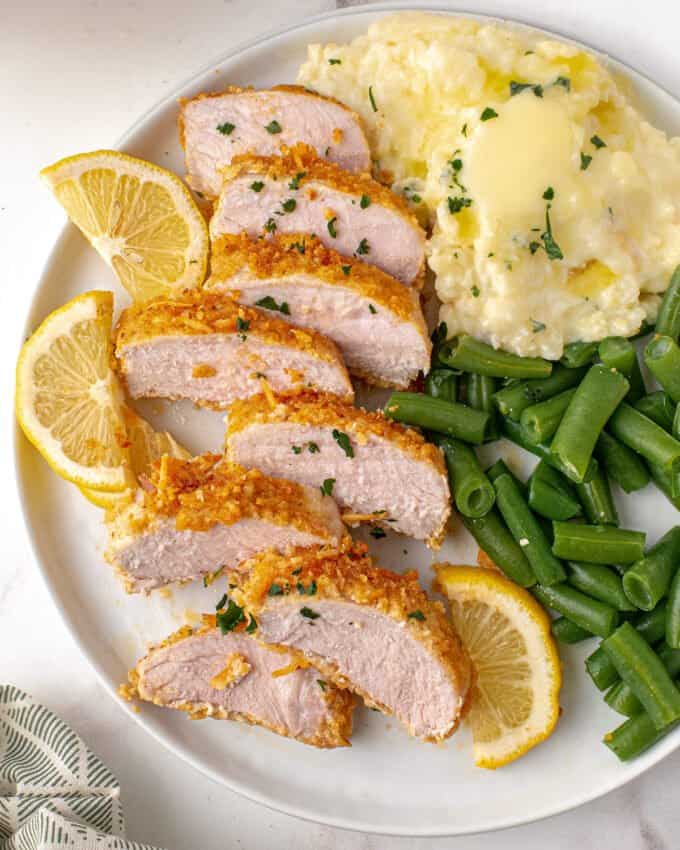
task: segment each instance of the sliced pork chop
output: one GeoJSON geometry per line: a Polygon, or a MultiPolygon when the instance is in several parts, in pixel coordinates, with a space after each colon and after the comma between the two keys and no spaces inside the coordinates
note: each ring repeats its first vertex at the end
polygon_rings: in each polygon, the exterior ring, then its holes
{"type": "Polygon", "coordinates": [[[244,234],[220,237],[214,245],[211,258],[212,275],[205,286],[223,292],[240,302],[272,311],[283,319],[296,325],[310,327],[332,339],[338,346],[351,373],[376,385],[404,388],[429,368],[431,347],[417,292],[376,268],[343,256],[323,245],[318,238],[303,234],[279,235],[270,240],[251,240],[244,234]]]}
{"type": "Polygon", "coordinates": [[[131,699],[138,698],[160,706],[183,710],[193,719],[214,718],[240,721],[264,727],[278,734],[321,748],[348,747],[352,728],[353,698],[322,679],[314,668],[298,666],[291,654],[268,648],[243,630],[243,623],[236,630],[222,634],[214,616],[207,615],[201,628],[195,631],[186,626],[149,651],[129,674],[130,685],[123,688],[124,695],[131,699]]]}
{"type": "Polygon", "coordinates": [[[346,532],[334,500],[323,498],[318,489],[267,476],[255,469],[248,469],[223,461],[220,455],[206,454],[190,460],[181,460],[165,456],[157,467],[148,492],[140,492],[136,501],[108,519],[109,545],[105,556],[122,577],[128,593],[144,592],[176,582],[185,582],[210,576],[222,568],[238,571],[250,557],[268,548],[284,553],[292,548],[326,544],[338,544],[346,532]]]}
{"type": "Polygon", "coordinates": [[[443,537],[450,512],[450,495],[445,467],[440,450],[427,442],[415,431],[390,422],[380,413],[352,407],[329,395],[301,394],[297,396],[277,396],[272,400],[261,395],[233,405],[229,415],[226,445],[228,459],[248,467],[258,467],[267,474],[321,487],[349,512],[344,519],[350,523],[360,520],[387,523],[388,527],[437,547],[443,537]]]}
{"type": "Polygon", "coordinates": [[[249,577],[234,594],[239,604],[256,616],[259,640],[298,651],[303,659],[314,665],[328,680],[361,696],[367,704],[397,718],[413,736],[428,741],[439,741],[453,734],[459,721],[471,681],[470,662],[441,604],[429,600],[419,585],[415,571],[402,576],[374,565],[364,544],[347,544],[340,550],[323,549],[302,551],[289,558],[265,553],[252,561],[249,577]]]}
{"type": "Polygon", "coordinates": [[[308,146],[298,145],[281,156],[265,157],[246,155],[234,158],[232,165],[225,170],[225,181],[210,224],[212,240],[226,233],[237,234],[244,231],[253,238],[263,234],[300,232],[313,233],[327,246],[346,256],[351,256],[381,269],[404,283],[421,287],[423,278],[425,237],[422,229],[404,200],[368,176],[351,174],[332,164],[317,158],[308,146]]]}
{"type": "Polygon", "coordinates": [[[278,86],[267,91],[231,87],[220,93],[203,93],[193,98],[182,101],[179,119],[180,140],[185,152],[188,181],[193,188],[211,197],[219,195],[222,183],[220,169],[229,164],[235,156],[250,153],[268,156],[276,154],[282,145],[292,146],[300,141],[310,145],[318,155],[351,172],[369,172],[371,163],[369,148],[359,116],[341,103],[297,86],[278,86]]]}
{"type": "Polygon", "coordinates": [[[123,310],[117,326],[115,352],[121,374],[132,398],[150,397],[185,398],[204,406],[225,410],[236,398],[243,398],[262,391],[262,380],[277,391],[293,391],[314,387],[352,399],[353,391],[345,366],[335,344],[314,331],[294,327],[272,316],[271,312],[243,306],[223,294],[187,292],[178,300],[161,298],[123,310]]]}

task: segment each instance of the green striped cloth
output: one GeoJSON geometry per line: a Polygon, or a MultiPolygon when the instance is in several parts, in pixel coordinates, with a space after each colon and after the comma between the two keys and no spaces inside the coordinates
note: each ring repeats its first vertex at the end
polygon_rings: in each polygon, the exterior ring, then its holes
{"type": "Polygon", "coordinates": [[[129,842],[124,839],[124,822],[120,799],[120,787],[114,775],[86,746],[76,733],[60,718],[15,687],[0,684],[0,850],[45,850],[64,847],[76,850],[155,850],[149,846],[129,842]]]}

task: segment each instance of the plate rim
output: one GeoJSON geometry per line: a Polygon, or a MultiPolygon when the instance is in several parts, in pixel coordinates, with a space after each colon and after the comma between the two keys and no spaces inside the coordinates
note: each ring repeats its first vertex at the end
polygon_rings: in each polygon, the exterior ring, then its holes
{"type": "MultiPolygon", "coordinates": [[[[503,817],[488,826],[481,822],[458,828],[440,825],[392,829],[340,816],[319,816],[299,805],[287,802],[218,773],[194,757],[189,749],[178,744],[163,730],[150,722],[120,698],[117,688],[64,604],[57,583],[53,581],[41,554],[38,536],[29,513],[29,483],[23,468],[22,453],[31,449],[15,417],[13,435],[14,480],[31,552],[42,581],[64,626],[104,689],[123,712],[153,739],[176,757],[216,783],[245,798],[272,810],[309,822],[355,832],[398,837],[449,837],[489,833],[538,822],[578,808],[623,787],[645,773],[680,748],[680,728],[634,762],[638,766],[626,765],[626,772],[599,787],[571,798],[566,802],[546,806],[537,813],[503,817]]],[[[590,51],[603,60],[613,62],[674,101],[680,115],[680,97],[634,66],[584,40],[565,35],[558,29],[538,26],[525,17],[484,14],[450,3],[434,3],[427,0],[390,0],[383,2],[343,8],[304,17],[285,27],[268,30],[221,53],[183,80],[139,116],[113,144],[112,149],[125,150],[130,141],[153,117],[217,67],[237,58],[246,51],[309,26],[335,19],[402,11],[438,12],[537,31],[590,51]]],[[[52,267],[74,227],[68,220],[60,230],[46,257],[24,318],[22,340],[35,325],[37,301],[52,267]]]]}

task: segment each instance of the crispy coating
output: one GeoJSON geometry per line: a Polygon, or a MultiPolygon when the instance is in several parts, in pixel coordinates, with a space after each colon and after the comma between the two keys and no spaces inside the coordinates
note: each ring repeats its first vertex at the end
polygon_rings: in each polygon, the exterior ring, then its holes
{"type": "Polygon", "coordinates": [[[268,344],[285,346],[303,351],[310,355],[329,362],[342,362],[339,351],[334,343],[322,335],[309,329],[295,327],[272,316],[266,311],[244,306],[221,293],[186,290],[179,299],[157,298],[141,304],[133,305],[122,312],[115,330],[115,353],[118,358],[124,357],[124,349],[128,346],[146,342],[160,336],[173,335],[186,335],[231,334],[246,332],[255,336],[268,344]]]}
{"type": "MultiPolygon", "coordinates": [[[[329,684],[323,691],[323,698],[328,710],[327,718],[313,739],[304,739],[303,743],[322,748],[331,748],[350,745],[349,739],[352,732],[352,716],[355,705],[354,697],[344,690],[338,689],[329,684]]],[[[183,626],[158,644],[150,647],[148,652],[128,674],[128,685],[122,685],[126,699],[145,699],[139,694],[140,667],[154,652],[182,641],[194,635],[206,633],[216,628],[216,615],[203,615],[201,626],[195,629],[187,625],[183,626]]],[[[216,719],[234,720],[264,727],[284,737],[293,737],[287,728],[281,725],[264,723],[257,718],[204,703],[182,702],[172,708],[186,712],[192,720],[204,719],[208,717],[216,719]]],[[[243,631],[247,625],[243,623],[236,627],[236,631],[243,631]]],[[[154,699],[152,703],[166,708],[162,701],[154,699]]]]}
{"type": "Polygon", "coordinates": [[[415,459],[433,465],[440,475],[446,475],[446,468],[441,451],[434,445],[427,442],[418,431],[388,420],[381,411],[372,412],[344,403],[339,397],[329,394],[303,391],[297,394],[273,394],[275,406],[262,394],[243,400],[236,401],[230,408],[226,437],[227,451],[230,437],[253,424],[266,424],[278,422],[292,422],[297,424],[337,428],[355,437],[359,443],[364,442],[371,435],[388,440],[415,459]]]}
{"type": "Polygon", "coordinates": [[[244,233],[237,235],[221,235],[212,245],[211,274],[205,285],[209,288],[226,282],[245,267],[258,279],[300,274],[312,276],[331,284],[349,289],[390,311],[399,318],[417,325],[423,337],[428,337],[415,292],[380,269],[356,259],[346,257],[327,247],[313,235],[301,233],[279,234],[267,240],[252,240],[244,233]]]}
{"type": "MultiPolygon", "coordinates": [[[[281,557],[272,552],[265,552],[250,561],[248,576],[233,594],[239,603],[256,617],[271,599],[268,591],[275,583],[286,593],[287,588],[295,589],[298,583],[307,586],[312,582],[316,583],[315,598],[347,601],[371,607],[394,620],[405,624],[409,631],[445,669],[456,683],[460,692],[465,694],[471,682],[472,670],[468,656],[440,602],[430,600],[419,584],[416,570],[401,575],[374,565],[365,544],[347,540],[339,548],[319,547],[306,550],[298,549],[292,555],[281,557]]],[[[392,713],[387,706],[374,703],[369,695],[358,689],[340,673],[332,662],[314,658],[313,665],[338,687],[351,689],[369,704],[387,713],[392,713]]],[[[442,737],[449,737],[455,730],[455,725],[442,737]]]]}

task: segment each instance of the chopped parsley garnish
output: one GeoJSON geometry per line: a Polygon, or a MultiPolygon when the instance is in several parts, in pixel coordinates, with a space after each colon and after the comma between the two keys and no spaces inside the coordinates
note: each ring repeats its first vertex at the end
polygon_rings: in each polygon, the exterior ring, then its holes
{"type": "Polygon", "coordinates": [[[223,595],[216,605],[216,610],[219,610],[225,607],[226,603],[227,603],[228,597],[226,593],[223,594],[223,595]]]}
{"type": "Polygon", "coordinates": [[[375,309],[374,305],[369,303],[368,307],[370,312],[373,314],[376,314],[377,312],[376,307],[375,309]]]}
{"type": "Polygon", "coordinates": [[[337,429],[333,429],[332,434],[333,439],[336,441],[347,457],[354,458],[354,452],[349,436],[345,433],[337,429]]]}
{"type": "Polygon", "coordinates": [[[329,58],[328,63],[331,65],[337,65],[342,64],[342,60],[337,58],[329,58]]]}
{"type": "Polygon", "coordinates": [[[366,238],[362,238],[358,245],[356,250],[356,254],[361,255],[367,255],[370,251],[370,246],[366,238]]]}
{"type": "Polygon", "coordinates": [[[368,86],[368,93],[370,102],[373,112],[377,112],[378,111],[372,89],[372,86],[368,86]]]}
{"type": "Polygon", "coordinates": [[[581,167],[580,165],[581,170],[586,170],[590,164],[592,160],[592,156],[582,153],[581,154],[581,167]]]}
{"type": "Polygon", "coordinates": [[[290,213],[294,211],[297,205],[297,201],[293,198],[289,198],[282,203],[282,208],[285,213],[290,213]]]}
{"type": "Polygon", "coordinates": [[[243,609],[230,599],[226,611],[216,613],[216,622],[222,634],[230,632],[239,624],[245,620],[243,609]]]}
{"type": "Polygon", "coordinates": [[[294,445],[290,448],[292,448],[293,453],[297,455],[301,454],[302,450],[302,448],[303,447],[294,445]]]}
{"type": "Polygon", "coordinates": [[[484,122],[492,119],[498,117],[498,113],[494,109],[490,107],[486,107],[481,114],[480,120],[484,122]]]}
{"type": "Polygon", "coordinates": [[[299,189],[300,181],[306,176],[306,172],[302,171],[297,173],[293,179],[289,182],[288,189],[295,190],[299,189]]]}
{"type": "Polygon", "coordinates": [[[548,187],[544,192],[542,196],[544,200],[551,201],[554,199],[554,190],[552,187],[548,187]]]}
{"type": "Polygon", "coordinates": [[[277,227],[276,223],[274,219],[270,217],[267,221],[264,226],[265,232],[272,233],[276,231],[277,227]]]}
{"type": "Polygon", "coordinates": [[[321,615],[310,608],[305,606],[300,609],[300,613],[302,616],[312,620],[319,618],[321,615]]]}
{"type": "Polygon", "coordinates": [[[466,122],[461,129],[461,134],[465,137],[467,137],[467,128],[468,126],[466,122]]]}
{"type": "Polygon", "coordinates": [[[536,252],[541,246],[539,242],[535,241],[531,241],[529,244],[529,249],[531,254],[534,255],[536,252]]]}
{"type": "Polygon", "coordinates": [[[550,260],[563,259],[563,254],[559,246],[556,242],[553,236],[549,213],[552,204],[548,203],[546,207],[546,228],[540,237],[547,255],[550,260]]]}
{"type": "Polygon", "coordinates": [[[307,448],[308,446],[308,451],[313,454],[315,453],[319,453],[320,449],[318,445],[314,442],[309,442],[307,448]]]}
{"type": "Polygon", "coordinates": [[[327,683],[323,680],[319,679],[316,679],[317,683],[321,689],[321,690],[325,692],[327,687],[327,683]]]}
{"type": "Polygon", "coordinates": [[[546,326],[545,324],[539,321],[532,319],[530,319],[531,324],[533,333],[537,333],[545,330],[546,326]]]}
{"type": "Polygon", "coordinates": [[[269,124],[264,127],[270,134],[278,134],[282,132],[282,128],[278,121],[272,120],[269,124]]]}
{"type": "Polygon", "coordinates": [[[543,97],[543,86],[539,84],[521,83],[513,80],[509,82],[510,96],[514,96],[528,89],[532,90],[535,96],[541,98],[543,97]]]}
{"type": "Polygon", "coordinates": [[[408,618],[414,619],[420,621],[424,621],[426,618],[422,611],[419,608],[407,614],[408,618]]]}
{"type": "Polygon", "coordinates": [[[280,596],[286,594],[282,586],[276,583],[270,585],[268,592],[268,596],[280,596]]]}
{"type": "Polygon", "coordinates": [[[236,328],[239,333],[238,334],[241,340],[245,342],[247,332],[250,328],[250,320],[245,320],[240,317],[237,317],[236,324],[236,328]]]}
{"type": "Polygon", "coordinates": [[[455,158],[451,160],[451,166],[453,170],[457,172],[461,170],[463,165],[462,160],[459,158],[455,158]]]}
{"type": "Polygon", "coordinates": [[[450,214],[457,214],[463,209],[471,206],[472,202],[471,198],[459,197],[454,197],[448,196],[448,206],[450,214]]]}
{"type": "Polygon", "coordinates": [[[273,297],[269,296],[265,296],[254,303],[257,306],[266,309],[280,312],[285,315],[290,315],[290,310],[287,302],[281,302],[281,305],[277,304],[273,297]]]}
{"type": "Polygon", "coordinates": [[[605,142],[597,135],[593,135],[590,140],[593,145],[596,149],[599,149],[607,146],[605,142]]]}
{"type": "Polygon", "coordinates": [[[311,596],[316,595],[317,591],[317,585],[315,580],[312,580],[307,588],[299,581],[296,583],[296,588],[299,594],[311,596]]]}
{"type": "Polygon", "coordinates": [[[297,242],[297,241],[293,243],[291,247],[297,249],[298,253],[302,254],[301,255],[305,254],[306,247],[304,242],[297,242]]]}
{"type": "Polygon", "coordinates": [[[329,233],[332,238],[337,238],[337,231],[335,226],[336,220],[337,222],[337,217],[333,216],[327,223],[327,228],[329,233]]]}
{"type": "Polygon", "coordinates": [[[351,266],[347,265],[342,265],[341,268],[343,272],[346,276],[349,276],[351,271],[351,266]]]}
{"type": "Polygon", "coordinates": [[[321,494],[330,496],[332,494],[334,485],[336,480],[332,478],[326,478],[320,487],[321,494]]]}
{"type": "Polygon", "coordinates": [[[365,194],[362,194],[360,201],[360,207],[361,209],[365,209],[370,206],[371,202],[371,197],[365,194]]]}
{"type": "Polygon", "coordinates": [[[216,126],[216,130],[217,128],[218,132],[224,135],[230,135],[235,128],[234,124],[229,122],[225,122],[216,126]]]}
{"type": "Polygon", "coordinates": [[[472,296],[475,298],[479,297],[480,293],[480,289],[477,285],[473,285],[471,289],[472,296]]]}
{"type": "Polygon", "coordinates": [[[290,573],[293,575],[298,575],[301,573],[302,569],[300,566],[299,568],[297,568],[290,573]]]}
{"type": "Polygon", "coordinates": [[[265,184],[261,181],[255,181],[250,185],[250,189],[255,192],[258,193],[261,191],[265,184]]]}
{"type": "Polygon", "coordinates": [[[257,630],[258,625],[256,620],[252,614],[249,614],[249,619],[250,617],[249,623],[245,630],[247,633],[251,634],[257,630]]]}
{"type": "Polygon", "coordinates": [[[386,532],[379,526],[374,526],[369,532],[370,536],[376,539],[386,538],[386,532]]]}

